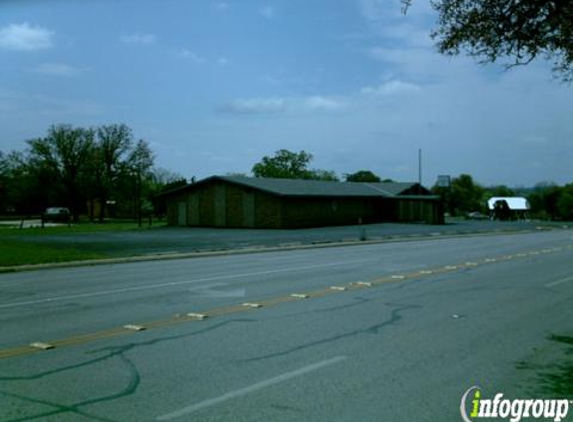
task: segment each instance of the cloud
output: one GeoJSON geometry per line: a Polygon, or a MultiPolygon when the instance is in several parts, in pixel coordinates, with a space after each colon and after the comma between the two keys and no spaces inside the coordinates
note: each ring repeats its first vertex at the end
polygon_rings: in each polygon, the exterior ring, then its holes
{"type": "Polygon", "coordinates": [[[274,18],[276,14],[276,11],[274,7],[270,5],[267,5],[259,9],[259,13],[264,17],[268,19],[274,18]]]}
{"type": "Polygon", "coordinates": [[[334,111],[344,108],[345,104],[337,100],[323,96],[311,96],[307,97],[291,97],[287,98],[277,97],[263,97],[235,100],[223,105],[222,110],[226,112],[237,113],[272,113],[295,112],[322,111],[334,111]]]}
{"type": "Polygon", "coordinates": [[[304,99],[304,104],[309,108],[313,110],[325,110],[329,111],[333,110],[337,110],[343,107],[345,105],[340,102],[327,97],[319,96],[312,96],[304,99]]]}
{"type": "Polygon", "coordinates": [[[391,80],[381,84],[377,86],[373,86],[363,87],[360,92],[363,94],[373,96],[388,96],[392,95],[409,93],[413,93],[417,92],[421,90],[420,86],[412,83],[406,82],[399,80],[391,80]]]}
{"type": "Polygon", "coordinates": [[[77,75],[87,69],[78,68],[64,64],[60,63],[44,63],[32,69],[33,72],[47,75],[65,77],[72,77],[77,75]]]}
{"type": "Polygon", "coordinates": [[[227,11],[230,7],[229,3],[221,1],[215,3],[214,6],[217,11],[227,11]]]}
{"type": "Polygon", "coordinates": [[[53,44],[52,39],[54,32],[38,26],[32,26],[27,23],[20,24],[10,24],[0,29],[0,48],[7,50],[24,51],[31,51],[50,48],[53,44]]]}
{"type": "Polygon", "coordinates": [[[155,35],[151,34],[145,34],[135,33],[121,36],[120,40],[124,43],[129,44],[153,44],[156,40],[155,35]]]}
{"type": "Polygon", "coordinates": [[[207,59],[203,57],[198,55],[187,49],[181,49],[177,54],[178,57],[184,59],[189,60],[193,62],[199,64],[204,63],[208,60],[207,59]]]}
{"type": "Polygon", "coordinates": [[[220,57],[217,59],[217,63],[222,66],[224,66],[228,64],[229,62],[229,60],[225,57],[220,57]]]}
{"type": "Polygon", "coordinates": [[[222,108],[223,111],[233,113],[276,113],[285,111],[286,100],[284,98],[274,97],[268,98],[260,98],[240,99],[234,100],[226,104],[222,108]]]}
{"type": "Polygon", "coordinates": [[[393,73],[401,75],[406,78],[431,82],[440,81],[447,83],[466,77],[477,77],[481,70],[472,59],[465,56],[453,58],[441,55],[434,51],[429,47],[392,48],[380,47],[375,47],[367,50],[367,55],[377,61],[383,62],[386,68],[393,73]]]}
{"type": "Polygon", "coordinates": [[[407,58],[408,52],[404,53],[402,49],[391,48],[377,47],[372,47],[368,52],[369,56],[374,59],[382,61],[391,62],[395,63],[396,62],[401,62],[405,55],[407,58]]]}

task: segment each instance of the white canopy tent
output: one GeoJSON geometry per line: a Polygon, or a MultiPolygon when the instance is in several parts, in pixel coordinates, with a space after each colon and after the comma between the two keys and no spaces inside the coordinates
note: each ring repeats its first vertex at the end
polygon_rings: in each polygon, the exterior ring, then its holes
{"type": "Polygon", "coordinates": [[[531,208],[527,199],[523,197],[493,197],[488,200],[488,210],[493,211],[495,207],[495,203],[499,201],[505,201],[511,211],[527,211],[531,208]]]}

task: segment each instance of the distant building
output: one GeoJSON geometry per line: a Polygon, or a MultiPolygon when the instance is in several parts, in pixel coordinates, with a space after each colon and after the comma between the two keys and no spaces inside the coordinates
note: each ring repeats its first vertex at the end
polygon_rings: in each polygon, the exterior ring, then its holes
{"type": "Polygon", "coordinates": [[[504,220],[511,219],[525,219],[527,212],[531,209],[528,200],[523,197],[493,197],[488,200],[488,208],[492,219],[504,220]]]}
{"type": "Polygon", "coordinates": [[[381,222],[421,222],[443,224],[443,208],[440,198],[431,194],[427,189],[416,183],[361,183],[287,179],[253,178],[238,176],[215,176],[163,193],[167,204],[167,221],[169,225],[204,227],[286,228],[294,228],[381,222]]]}

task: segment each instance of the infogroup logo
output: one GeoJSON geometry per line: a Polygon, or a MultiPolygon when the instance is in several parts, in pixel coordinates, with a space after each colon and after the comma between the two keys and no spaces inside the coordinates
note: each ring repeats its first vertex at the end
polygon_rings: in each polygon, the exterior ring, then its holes
{"type": "Polygon", "coordinates": [[[573,406],[573,401],[566,399],[505,399],[503,393],[498,393],[494,395],[493,399],[484,399],[481,390],[478,386],[473,386],[466,391],[462,397],[460,407],[461,416],[464,422],[473,422],[481,418],[494,418],[507,419],[511,422],[518,422],[526,418],[552,420],[555,422],[559,422],[566,418],[570,408],[573,406]],[[467,406],[468,400],[471,400],[469,406],[467,406]]]}

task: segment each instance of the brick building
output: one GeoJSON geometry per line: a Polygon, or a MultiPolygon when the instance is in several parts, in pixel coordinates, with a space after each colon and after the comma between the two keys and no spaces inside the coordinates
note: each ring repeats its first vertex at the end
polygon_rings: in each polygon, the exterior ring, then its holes
{"type": "Polygon", "coordinates": [[[195,183],[164,193],[167,204],[167,221],[169,225],[208,227],[290,228],[382,222],[424,222],[432,224],[443,224],[442,202],[425,188],[416,183],[369,183],[337,182],[289,179],[254,178],[236,176],[213,176],[195,183]]]}

